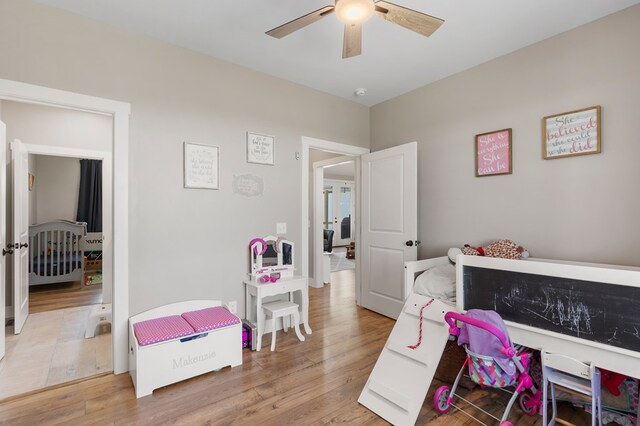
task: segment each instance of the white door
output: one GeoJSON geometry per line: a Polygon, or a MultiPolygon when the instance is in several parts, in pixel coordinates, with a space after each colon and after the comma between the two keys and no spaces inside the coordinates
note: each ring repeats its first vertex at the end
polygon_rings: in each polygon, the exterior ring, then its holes
{"type": "Polygon", "coordinates": [[[417,142],[407,144],[368,154],[362,155],[362,213],[361,256],[362,268],[361,291],[361,306],[395,319],[399,316],[406,297],[403,280],[404,262],[417,260],[417,181],[417,142]]]}
{"type": "Polygon", "coordinates": [[[20,141],[14,140],[11,145],[13,193],[13,247],[14,251],[13,258],[14,262],[13,266],[14,318],[14,327],[16,335],[20,333],[29,313],[28,263],[29,259],[28,239],[29,235],[28,217],[28,154],[20,141]]]}
{"type": "Polygon", "coordinates": [[[6,249],[7,242],[5,229],[6,223],[6,157],[6,127],[4,123],[0,121],[0,248],[2,251],[2,256],[0,256],[0,320],[3,322],[0,325],[0,360],[5,356],[5,327],[6,313],[5,274],[5,259],[9,253],[6,249]]]}

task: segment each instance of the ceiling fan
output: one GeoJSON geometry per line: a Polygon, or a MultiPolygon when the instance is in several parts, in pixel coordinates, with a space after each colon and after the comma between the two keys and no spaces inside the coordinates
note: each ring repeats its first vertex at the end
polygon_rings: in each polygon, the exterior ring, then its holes
{"type": "Polygon", "coordinates": [[[279,39],[311,24],[334,12],[341,21],[345,23],[343,46],[343,58],[349,58],[361,54],[361,41],[362,23],[375,13],[381,18],[428,37],[441,26],[444,20],[410,9],[386,1],[362,0],[336,0],[333,6],[329,5],[270,30],[266,34],[279,39]]]}

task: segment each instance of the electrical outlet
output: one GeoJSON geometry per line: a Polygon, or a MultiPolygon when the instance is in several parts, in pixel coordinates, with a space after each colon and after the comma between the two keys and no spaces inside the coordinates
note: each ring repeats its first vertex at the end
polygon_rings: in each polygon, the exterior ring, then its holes
{"type": "Polygon", "coordinates": [[[281,235],[287,233],[287,224],[285,223],[277,223],[277,234],[281,235]]]}
{"type": "Polygon", "coordinates": [[[229,310],[232,314],[236,314],[237,312],[237,301],[230,301],[229,303],[228,301],[228,306],[229,310]]]}

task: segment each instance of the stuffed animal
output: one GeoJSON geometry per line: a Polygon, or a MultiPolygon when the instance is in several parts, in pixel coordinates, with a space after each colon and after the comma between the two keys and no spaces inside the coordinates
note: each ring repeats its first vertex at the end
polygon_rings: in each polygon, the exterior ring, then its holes
{"type": "Polygon", "coordinates": [[[620,396],[621,392],[619,388],[622,383],[626,380],[627,376],[617,373],[602,369],[600,369],[602,376],[602,381],[601,379],[602,386],[606,388],[612,395],[616,396],[620,396]]]}
{"type": "Polygon", "coordinates": [[[528,251],[523,247],[518,245],[510,240],[500,240],[490,244],[485,247],[472,247],[466,243],[463,249],[458,249],[454,248],[450,249],[448,254],[451,261],[455,263],[455,258],[458,254],[493,257],[509,259],[527,259],[529,255],[528,251]]]}

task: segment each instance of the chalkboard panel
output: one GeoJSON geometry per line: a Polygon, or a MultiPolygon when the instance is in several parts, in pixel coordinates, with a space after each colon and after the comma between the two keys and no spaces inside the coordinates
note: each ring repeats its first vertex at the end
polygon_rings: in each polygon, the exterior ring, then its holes
{"type": "Polygon", "coordinates": [[[640,288],[620,285],[477,267],[463,266],[463,278],[464,310],[475,309],[495,310],[505,320],[634,351],[640,352],[640,288]]]}

